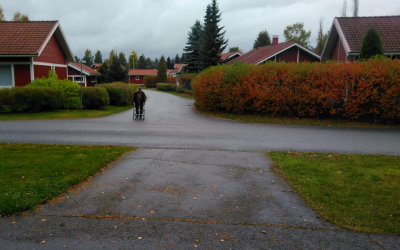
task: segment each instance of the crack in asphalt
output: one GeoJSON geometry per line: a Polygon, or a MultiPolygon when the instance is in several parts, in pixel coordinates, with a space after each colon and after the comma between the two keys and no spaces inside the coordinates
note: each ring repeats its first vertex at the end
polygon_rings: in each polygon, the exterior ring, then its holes
{"type": "Polygon", "coordinates": [[[256,223],[231,223],[215,221],[190,220],[189,219],[173,218],[169,217],[165,218],[157,218],[153,217],[151,218],[147,217],[133,216],[107,215],[86,214],[70,215],[54,215],[38,214],[33,215],[28,215],[25,217],[40,217],[63,218],[75,218],[98,219],[112,220],[114,219],[118,220],[131,221],[138,221],[142,220],[162,222],[178,222],[199,224],[216,225],[246,226],[258,226],[271,227],[286,228],[308,230],[334,231],[338,232],[347,231],[347,229],[337,228],[310,227],[298,226],[283,224],[256,223]]]}

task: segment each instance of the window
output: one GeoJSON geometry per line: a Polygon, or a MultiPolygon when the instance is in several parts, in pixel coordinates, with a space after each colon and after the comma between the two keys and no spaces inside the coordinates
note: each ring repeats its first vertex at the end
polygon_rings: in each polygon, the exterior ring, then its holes
{"type": "Polygon", "coordinates": [[[136,76],[135,80],[139,80],[141,78],[138,76],[136,76]]]}
{"type": "Polygon", "coordinates": [[[81,83],[82,82],[81,77],[74,77],[74,82],[81,83]]]}
{"type": "Polygon", "coordinates": [[[0,87],[9,87],[13,86],[12,81],[12,76],[11,65],[0,65],[0,87]]]}

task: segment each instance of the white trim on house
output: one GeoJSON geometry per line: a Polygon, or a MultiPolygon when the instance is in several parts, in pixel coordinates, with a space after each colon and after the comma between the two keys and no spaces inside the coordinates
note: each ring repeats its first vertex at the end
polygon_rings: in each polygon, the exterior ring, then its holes
{"type": "Polygon", "coordinates": [[[346,52],[346,58],[348,55],[351,51],[347,41],[341,28],[337,18],[334,19],[335,26],[341,40],[342,40],[343,46],[346,52]]]}
{"type": "MultiPolygon", "coordinates": [[[[82,73],[88,76],[98,76],[102,75],[100,73],[96,74],[92,74],[86,71],[85,70],[82,66],[82,73]]],[[[77,67],[76,65],[72,64],[68,64],[68,66],[80,72],[81,72],[81,67],[77,67]]]]}
{"type": "Polygon", "coordinates": [[[42,62],[33,62],[33,65],[47,66],[56,67],[67,67],[67,65],[61,64],[48,63],[42,62]]]}
{"type": "Polygon", "coordinates": [[[135,79],[136,81],[140,80],[140,76],[136,76],[135,79]]]}
{"type": "Polygon", "coordinates": [[[31,82],[35,81],[34,80],[34,68],[33,59],[31,56],[30,61],[30,66],[31,78],[31,82]]]}

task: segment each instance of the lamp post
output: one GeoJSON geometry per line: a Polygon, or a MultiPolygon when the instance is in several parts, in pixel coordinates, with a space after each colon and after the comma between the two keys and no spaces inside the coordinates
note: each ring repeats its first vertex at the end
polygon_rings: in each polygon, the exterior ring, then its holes
{"type": "Polygon", "coordinates": [[[81,88],[81,92],[80,90],[81,96],[81,113],[82,111],[82,86],[83,82],[82,71],[82,63],[86,63],[86,61],[82,60],[81,61],[81,84],[80,82],[81,88]]]}

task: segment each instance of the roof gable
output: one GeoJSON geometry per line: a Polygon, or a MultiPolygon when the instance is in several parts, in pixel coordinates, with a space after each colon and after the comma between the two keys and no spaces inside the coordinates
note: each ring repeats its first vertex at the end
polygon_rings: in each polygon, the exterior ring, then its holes
{"type": "Polygon", "coordinates": [[[337,39],[339,38],[344,47],[347,54],[354,54],[356,55],[360,53],[364,38],[370,27],[376,28],[382,40],[382,47],[385,54],[400,54],[400,16],[377,16],[373,17],[341,17],[335,18],[332,24],[328,39],[322,54],[322,61],[328,61],[337,39]]]}
{"type": "Polygon", "coordinates": [[[252,64],[259,64],[275,56],[276,55],[281,53],[293,47],[297,47],[317,58],[319,61],[320,57],[320,56],[314,52],[295,42],[282,42],[284,43],[279,43],[275,45],[270,45],[262,47],[257,48],[259,49],[254,49],[228,62],[227,64],[231,64],[237,61],[240,61],[244,63],[246,62],[252,64]]]}
{"type": "MultiPolygon", "coordinates": [[[[89,76],[94,75],[101,75],[100,73],[95,70],[83,64],[82,65],[82,73],[89,76]]],[[[70,67],[80,72],[81,70],[81,63],[75,62],[71,62],[67,65],[70,67]]]]}
{"type": "Polygon", "coordinates": [[[55,36],[68,61],[74,61],[73,55],[66,40],[58,21],[37,21],[15,22],[2,21],[4,22],[0,22],[0,57],[16,57],[21,56],[38,57],[42,52],[53,35],[55,36]]]}

